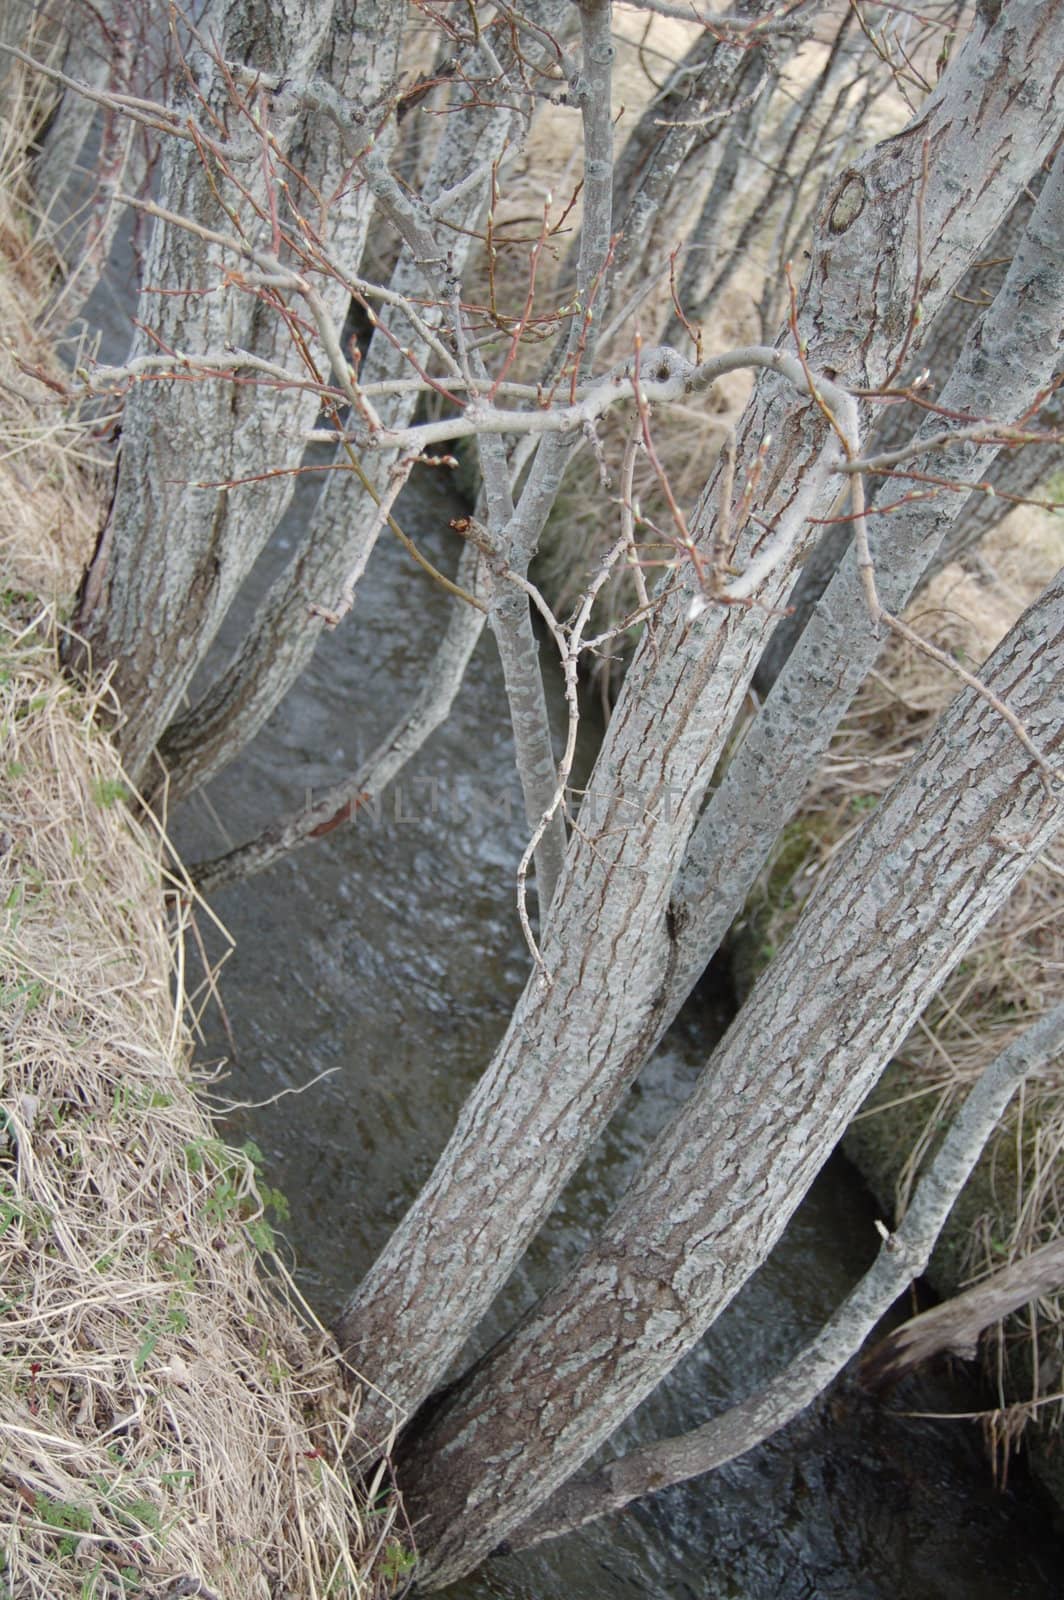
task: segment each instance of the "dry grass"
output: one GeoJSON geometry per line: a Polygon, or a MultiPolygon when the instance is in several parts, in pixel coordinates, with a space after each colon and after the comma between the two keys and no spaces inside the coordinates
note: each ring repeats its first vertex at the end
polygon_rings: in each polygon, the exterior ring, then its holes
{"type": "MultiPolygon", "coordinates": [[[[969,1085],[1020,1028],[1056,1002],[1064,986],[1064,865],[1057,854],[1032,869],[930,1003],[848,1136],[848,1147],[897,1216],[903,1211],[916,1178],[969,1085]]],[[[951,674],[902,641],[892,641],[838,733],[800,814],[786,833],[748,911],[766,956],[780,943],[824,870],[907,763],[959,686],[951,674]]],[[[966,1286],[1060,1234],[1064,1221],[1064,1063],[1057,1062],[1019,1094],[960,1201],[936,1255],[937,1283],[947,1293],[966,1286]]],[[[928,585],[907,614],[921,634],[972,668],[985,659],[1027,603],[1034,599],[1064,560],[1064,524],[1043,513],[1021,508],[1002,523],[967,569],[952,565],[928,585]]],[[[1064,1296],[1046,1298],[1004,1323],[986,1348],[1003,1410],[997,1420],[1003,1439],[1033,1415],[1050,1431],[1064,1425],[1064,1296]]]]}
{"type": "MultiPolygon", "coordinates": [[[[0,1600],[108,1600],[200,1594],[226,1600],[353,1600],[390,1591],[408,1561],[394,1533],[392,1496],[367,1509],[343,1470],[357,1417],[333,1350],[274,1257],[267,1211],[282,1204],[262,1182],[254,1149],[231,1150],[217,1137],[191,1064],[191,1010],[180,955],[193,892],[162,863],[170,858],[155,827],[133,820],[117,758],[96,723],[106,684],[82,693],[62,680],[57,648],[62,616],[105,513],[105,480],[86,426],[56,404],[61,370],[33,324],[50,288],[51,264],[30,240],[19,198],[18,137],[8,136],[0,182],[0,491],[5,506],[0,551],[0,1149],[0,1600]]],[[[29,127],[35,111],[28,95],[14,101],[29,127]]]]}
{"type": "Polygon", "coordinates": [[[0,1515],[6,1564],[0,1568],[0,1594],[45,1600],[163,1593],[168,1582],[195,1577],[220,1596],[364,1596],[373,1531],[355,1501],[341,1463],[355,1423],[326,1340],[285,1296],[290,1285],[264,1277],[259,1257],[273,1242],[253,1151],[227,1149],[211,1127],[189,1067],[189,1036],[171,990],[181,995],[180,930],[166,931],[161,839],[130,819],[117,758],[95,727],[96,704],[68,688],[58,675],[53,643],[39,637],[44,614],[17,632],[5,625],[0,646],[0,713],[5,761],[0,866],[2,937],[0,1144],[0,1281],[4,1329],[0,1390],[0,1515]]]}

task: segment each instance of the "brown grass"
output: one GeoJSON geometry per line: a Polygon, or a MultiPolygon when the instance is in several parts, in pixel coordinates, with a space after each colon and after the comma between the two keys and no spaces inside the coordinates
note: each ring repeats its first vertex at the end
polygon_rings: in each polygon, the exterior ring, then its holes
{"type": "MultiPolygon", "coordinates": [[[[0,490],[4,506],[0,552],[0,1106],[0,1600],[97,1600],[187,1594],[256,1600],[353,1600],[389,1591],[406,1566],[389,1493],[371,1510],[343,1470],[358,1418],[328,1337],[314,1323],[276,1257],[267,1212],[282,1204],[262,1181],[254,1148],[229,1149],[217,1135],[190,1060],[194,999],[185,993],[181,950],[194,898],[154,824],[133,819],[118,759],[96,723],[106,684],[84,693],[65,682],[57,665],[61,621],[106,509],[104,467],[89,430],[49,386],[64,374],[34,324],[50,288],[52,262],[33,244],[19,199],[21,139],[8,135],[0,181],[0,490]]],[[[35,112],[28,92],[14,101],[29,127],[35,112]]]]}
{"type": "Polygon", "coordinates": [[[347,1483],[341,1460],[355,1425],[328,1342],[301,1311],[284,1276],[265,1277],[259,1256],[273,1245],[254,1151],[228,1149],[215,1134],[190,1065],[179,956],[183,928],[166,929],[162,840],[130,819],[117,757],[96,728],[96,704],[61,681],[44,611],[20,630],[5,624],[0,642],[0,713],[5,761],[0,866],[2,985],[0,989],[0,1271],[4,1355],[0,1376],[0,1542],[6,1551],[0,1594],[45,1600],[154,1593],[170,1581],[193,1576],[221,1595],[363,1596],[373,1535],[347,1483]]]}

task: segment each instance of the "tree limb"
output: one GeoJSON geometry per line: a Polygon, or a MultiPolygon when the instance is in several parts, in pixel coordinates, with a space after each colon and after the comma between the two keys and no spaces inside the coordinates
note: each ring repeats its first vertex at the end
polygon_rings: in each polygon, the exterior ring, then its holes
{"type": "MultiPolygon", "coordinates": [[[[925,1271],[941,1229],[1005,1108],[1023,1079],[1047,1066],[1064,1047],[1064,1007],[1063,1003],[1027,1027],[985,1069],[964,1102],[927,1172],[920,1180],[904,1220],[883,1241],[877,1260],[817,1335],[778,1376],[720,1416],[687,1433],[644,1446],[587,1475],[573,1478],[506,1542],[505,1550],[518,1550],[561,1535],[656,1491],[711,1471],[751,1449],[789,1423],[827,1387],[857,1351],[893,1302],[925,1271]]],[[[973,1331],[1064,1277],[1064,1241],[1057,1241],[1006,1270],[1013,1278],[1007,1288],[1000,1273],[967,1294],[903,1325],[870,1354],[875,1368],[909,1365],[975,1327],[973,1331]]]]}

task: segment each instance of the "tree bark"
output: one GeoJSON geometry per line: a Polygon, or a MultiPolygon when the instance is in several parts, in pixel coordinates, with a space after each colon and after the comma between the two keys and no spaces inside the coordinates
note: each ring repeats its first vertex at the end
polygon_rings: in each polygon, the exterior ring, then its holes
{"type": "MultiPolygon", "coordinates": [[[[484,628],[485,613],[456,600],[443,637],[433,656],[415,700],[360,769],[334,784],[312,804],[270,825],[253,839],[215,859],[192,866],[190,876],[204,894],[263,870],[290,852],[319,838],[346,822],[357,823],[358,812],[379,806],[383,792],[448,715],[463,681],[466,667],[484,628]]],[[[477,552],[468,545],[459,564],[458,583],[476,597],[486,592],[477,552]]]]}
{"type": "MultiPolygon", "coordinates": [[[[155,149],[147,130],[111,108],[103,108],[73,90],[63,89],[44,131],[33,164],[33,183],[42,216],[40,227],[62,261],[65,276],[45,314],[49,324],[61,332],[78,316],[106,267],[125,205],[118,197],[123,193],[139,194],[145,186],[155,149]],[[86,146],[93,152],[86,166],[86,146]]],[[[128,0],[101,0],[91,5],[74,2],[72,18],[67,22],[62,68],[66,75],[94,89],[143,97],[156,93],[172,66],[169,37],[157,23],[128,0]]]]}
{"type": "MultiPolygon", "coordinates": [[[[612,207],[620,235],[615,246],[610,281],[611,329],[624,322],[630,301],[634,310],[650,286],[662,279],[671,253],[688,230],[693,188],[718,185],[726,191],[735,179],[736,153],[729,135],[735,126],[747,127],[757,107],[762,109],[778,76],[778,59],[785,53],[782,41],[743,44],[705,32],[700,35],[639,119],[617,160],[612,207]]],[[[751,0],[735,9],[753,24],[763,12],[762,0],[751,0]]],[[[695,250],[706,250],[705,234],[695,229],[695,250]]],[[[799,21],[789,48],[805,35],[799,21]]]]}
{"type": "MultiPolygon", "coordinates": [[[[820,111],[825,97],[839,75],[846,75],[846,92],[852,87],[852,61],[865,50],[861,39],[853,49],[847,46],[854,25],[852,12],[846,11],[840,19],[824,67],[803,94],[801,103],[781,123],[782,144],[767,152],[758,138],[753,154],[744,148],[751,129],[767,112],[766,100],[742,110],[738,137],[725,153],[725,164],[706,196],[696,228],[691,231],[695,247],[687,250],[677,295],[688,322],[705,324],[736,270],[748,261],[751,244],[763,228],[780,195],[791,184],[790,157],[820,111]],[[719,241],[725,230],[725,207],[731,207],[740,167],[759,169],[767,162],[768,176],[722,261],[719,241]]],[[[666,325],[664,341],[677,344],[686,334],[680,317],[675,313],[666,325]]],[[[769,87],[771,94],[778,86],[778,72],[769,87]]]]}
{"type": "MultiPolygon", "coordinates": [[[[365,531],[374,527],[373,498],[346,467],[348,458],[341,450],[296,552],[267,593],[240,648],[201,700],[167,729],[161,749],[175,795],[182,796],[220,772],[257,731],[309,663],[325,624],[313,608],[332,612],[340,589],[357,581],[373,550],[365,531]]],[[[425,187],[426,203],[434,206],[483,166],[486,180],[472,189],[465,187],[439,209],[439,222],[447,237],[450,271],[462,272],[485,197],[488,167],[509,145],[520,141],[524,121],[523,90],[512,52],[503,57],[514,78],[514,94],[483,104],[476,85],[486,63],[469,65],[470,86],[452,106],[425,187]]],[[[383,308],[379,321],[391,324],[393,338],[375,331],[359,375],[366,383],[406,376],[432,359],[430,349],[402,315],[383,308]]],[[[388,288],[417,305],[429,327],[440,326],[441,308],[421,305],[426,293],[425,273],[405,245],[388,288]]],[[[417,394],[396,396],[377,408],[387,426],[403,426],[414,416],[417,394]]],[[[377,495],[383,493],[396,454],[381,451],[360,462],[377,495]]],[[[562,9],[557,0],[539,0],[530,10],[548,30],[562,9]]]]}
{"type": "MultiPolygon", "coordinates": [[[[501,440],[490,436],[477,440],[491,533],[509,573],[495,588],[489,618],[502,664],[514,740],[517,766],[530,833],[540,832],[534,855],[541,925],[545,921],[562,871],[567,839],[563,810],[556,807],[542,830],[540,821],[550,813],[557,785],[557,771],[537,642],[532,625],[527,594],[513,580],[525,580],[547,515],[555,503],[570,453],[567,441],[542,441],[518,506],[514,506],[505,449],[501,440]]],[[[570,97],[580,107],[583,136],[583,215],[576,274],[576,302],[590,312],[595,291],[608,266],[612,229],[613,154],[612,135],[612,67],[615,50],[611,39],[611,0],[576,0],[581,22],[582,70],[570,74],[570,97]]],[[[584,319],[576,315],[558,344],[562,365],[571,361],[574,376],[590,374],[598,339],[599,318],[584,319]]]]}
{"type": "Polygon", "coordinates": [[[975,1287],[904,1323],[870,1353],[864,1375],[879,1380],[895,1378],[914,1366],[945,1350],[967,1360],[976,1357],[979,1334],[992,1323],[1064,1284],[1064,1238],[1058,1238],[981,1281],[975,1287]]]}
{"type": "MultiPolygon", "coordinates": [[[[886,641],[869,622],[856,550],[850,548],[698,821],[673,893],[672,909],[678,949],[661,1022],[671,1021],[742,908],[782,826],[796,812],[839,723],[886,641]]],[[[1023,236],[1013,242],[1013,260],[1000,290],[970,334],[939,397],[946,412],[1014,423],[1024,416],[1050,382],[1059,360],[1064,316],[1064,151],[1060,152],[1023,236]]],[[[908,464],[959,485],[931,499],[914,499],[873,521],[872,541],[878,592],[888,611],[903,611],[941,544],[950,541],[968,502],[967,485],[987,477],[998,453],[996,446],[962,441],[908,464]]],[[[929,416],[913,441],[942,435],[942,417],[929,416]]],[[[888,479],[881,498],[890,504],[903,495],[888,479]]]]}
{"type": "MultiPolygon", "coordinates": [[[[739,431],[735,482],[741,487],[767,435],[758,524],[736,530],[735,566],[750,571],[757,604],[713,607],[692,622],[689,608],[701,589],[689,570],[638,650],[618,701],[568,855],[541,952],[550,981],[530,979],[495,1058],[470,1099],[431,1179],[345,1311],[337,1330],[353,1361],[372,1382],[360,1417],[368,1438],[385,1436],[393,1416],[408,1414],[441,1379],[617,1102],[655,1034],[674,949],[668,927],[669,895],[691,828],[770,626],[769,612],[784,599],[808,542],[808,519],[823,514],[838,492],[840,459],[820,409],[774,374],[761,380],[739,431]],[[785,553],[766,571],[766,543],[785,553]]],[[[833,370],[842,385],[871,390],[882,384],[903,352],[910,323],[920,236],[925,314],[931,316],[1006,210],[1031,163],[1050,148],[1060,123],[1052,75],[1063,42],[1061,5],[1017,0],[993,30],[976,29],[916,122],[845,174],[825,207],[803,296],[799,327],[813,371],[833,370]],[[925,190],[921,177],[925,138],[935,153],[925,190]]],[[[719,468],[695,513],[693,537],[705,561],[711,560],[719,468]]]]}
{"type": "MultiPolygon", "coordinates": [[[[685,1104],[658,1138],[638,1175],[591,1250],[524,1320],[435,1405],[401,1445],[397,1468],[410,1516],[418,1529],[422,1586],[443,1587],[477,1564],[581,1464],[695,1344],[769,1253],[854,1112],[935,990],[1064,821],[1064,788],[1057,780],[1049,796],[1044,775],[994,707],[972,689],[964,691],[803,914],[781,954],[764,973],[685,1104]]],[[[1046,754],[1058,759],[1064,743],[1064,581],[1063,571],[994,653],[984,675],[987,686],[1011,707],[1046,754]]]]}
{"type": "MultiPolygon", "coordinates": [[[[713,1471],[777,1432],[820,1395],[854,1355],[893,1302],[925,1271],[941,1229],[1019,1083],[1054,1059],[1064,1045],[1064,1008],[1062,1004],[1030,1025],[987,1066],[965,1100],[927,1172],[922,1175],[903,1221],[884,1239],[876,1261],[812,1341],[777,1376],[719,1416],[680,1436],[650,1443],[590,1473],[569,1479],[506,1543],[507,1551],[522,1549],[573,1530],[661,1489],[713,1471]]],[[[1025,1285],[1032,1286],[1043,1269],[1038,1252],[1017,1265],[1025,1285]]],[[[861,1368],[866,1377],[880,1350],[893,1348],[897,1333],[872,1351],[861,1368]]],[[[1057,1270],[1064,1279],[1064,1243],[1058,1245],[1057,1270]]],[[[914,1328],[927,1320],[919,1317],[904,1327],[914,1328]]]]}
{"type": "MultiPolygon", "coordinates": [[[[126,400],[118,478],[111,518],[86,583],[78,625],[97,667],[114,662],[114,685],[124,715],[117,736],[128,772],[140,782],[159,735],[179,703],[230,604],[292,495],[293,479],[287,476],[225,488],[225,484],[301,460],[301,436],[318,409],[315,398],[256,385],[233,385],[221,381],[139,384],[126,400]]],[[[139,320],[167,347],[196,355],[236,345],[283,362],[297,379],[303,370],[283,319],[252,295],[222,289],[232,256],[179,227],[157,224],[150,247],[139,320]]],[[[203,25],[229,62],[243,62],[251,71],[309,80],[323,52],[340,52],[350,85],[374,98],[393,71],[396,40],[391,8],[382,5],[378,30],[359,7],[359,29],[333,21],[333,0],[318,0],[273,12],[268,28],[257,5],[219,0],[203,25]]],[[[220,184],[251,237],[269,245],[269,228],[216,170],[208,174],[196,143],[168,140],[164,149],[160,191],[167,208],[210,229],[222,222],[213,184],[220,184]]],[[[217,116],[230,118],[226,158],[236,177],[269,216],[263,140],[229,103],[228,89],[215,62],[200,60],[204,93],[217,116]]],[[[273,116],[274,162],[289,153],[309,163],[315,179],[335,187],[343,163],[318,118],[294,109],[273,116]]],[[[331,218],[337,249],[359,254],[368,218],[367,193],[348,183],[331,218]]],[[[341,326],[348,298],[342,283],[324,282],[321,296],[341,326]]]]}
{"type": "MultiPolygon", "coordinates": [[[[914,352],[907,377],[912,380],[921,366],[928,366],[933,379],[927,397],[943,399],[942,392],[969,336],[993,302],[1030,220],[1040,183],[1036,179],[1019,193],[1011,210],[983,251],[984,261],[977,263],[941,308],[914,352]]],[[[977,545],[1013,507],[1008,496],[1027,497],[1064,461],[1064,446],[1049,444],[1000,451],[982,476],[997,492],[973,491],[922,577],[924,583],[950,561],[977,545]]],[[[803,568],[789,600],[788,614],[778,622],[755,675],[755,688],[767,696],[853,539],[851,523],[841,522],[828,527],[803,568]]],[[[919,428],[926,415],[917,406],[905,403],[886,408],[876,421],[869,448],[886,452],[905,443],[919,428]]],[[[1050,429],[1061,426],[1061,402],[1058,394],[1042,410],[1042,425],[1050,429]]],[[[890,478],[870,498],[885,501],[896,499],[900,491],[890,478]]]]}

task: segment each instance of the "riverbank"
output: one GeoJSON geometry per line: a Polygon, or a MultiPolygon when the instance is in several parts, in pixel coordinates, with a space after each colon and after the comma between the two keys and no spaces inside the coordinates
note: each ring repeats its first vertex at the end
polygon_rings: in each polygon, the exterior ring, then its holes
{"type": "Polygon", "coordinates": [[[0,1275],[4,1359],[0,1367],[0,1596],[5,1600],[111,1600],[148,1594],[366,1600],[389,1591],[406,1558],[393,1537],[391,1500],[369,1510],[357,1497],[342,1464],[358,1423],[328,1336],[315,1324],[273,1251],[284,1202],[264,1183],[254,1146],[228,1147],[214,1129],[210,1084],[191,1068],[196,1015],[205,995],[186,992],[182,950],[206,912],[172,862],[157,825],[132,815],[124,774],[99,724],[108,686],[78,691],[60,673],[59,652],[76,582],[106,510],[106,475],[89,431],[55,405],[59,365],[37,328],[51,273],[17,204],[18,169],[0,175],[0,380],[5,400],[0,442],[0,491],[7,514],[0,544],[0,951],[0,1275]]]}

